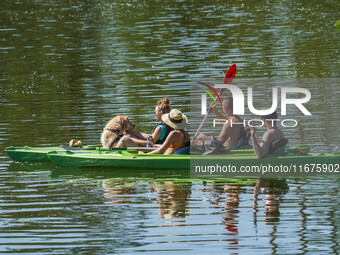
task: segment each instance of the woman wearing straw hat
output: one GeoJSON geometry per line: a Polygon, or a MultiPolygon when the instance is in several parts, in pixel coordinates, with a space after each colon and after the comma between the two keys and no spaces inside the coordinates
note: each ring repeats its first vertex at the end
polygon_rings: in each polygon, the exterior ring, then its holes
{"type": "Polygon", "coordinates": [[[186,128],[188,120],[186,116],[180,111],[176,109],[172,109],[169,114],[165,114],[161,117],[163,122],[175,130],[171,131],[167,138],[161,147],[147,154],[167,154],[165,155],[174,154],[178,150],[185,147],[190,145],[190,137],[188,133],[184,129],[186,128]]]}

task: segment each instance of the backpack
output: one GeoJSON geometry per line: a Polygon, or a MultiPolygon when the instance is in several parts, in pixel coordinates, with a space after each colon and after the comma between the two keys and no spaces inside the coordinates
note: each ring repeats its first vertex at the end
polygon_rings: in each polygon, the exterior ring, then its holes
{"type": "Polygon", "coordinates": [[[236,148],[238,149],[243,146],[249,145],[249,140],[251,135],[250,131],[250,127],[249,126],[245,126],[247,127],[244,127],[242,132],[241,133],[240,137],[237,142],[236,144],[236,148]]]}
{"type": "Polygon", "coordinates": [[[288,142],[288,140],[286,139],[279,139],[281,140],[276,140],[272,142],[269,149],[268,154],[278,154],[282,153],[285,149],[285,147],[288,142]]]}

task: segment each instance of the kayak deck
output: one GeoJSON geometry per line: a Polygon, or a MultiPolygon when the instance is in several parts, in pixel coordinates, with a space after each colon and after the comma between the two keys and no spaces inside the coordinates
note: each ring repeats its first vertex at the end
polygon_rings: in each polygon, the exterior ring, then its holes
{"type": "MultiPolygon", "coordinates": [[[[31,146],[18,147],[10,146],[5,149],[5,151],[10,158],[15,161],[20,162],[50,162],[50,160],[47,155],[47,153],[54,151],[60,151],[60,150],[64,151],[64,149],[55,146],[49,147],[29,147],[31,146]]],[[[90,145],[88,146],[84,148],[91,148],[98,145],[90,145]]]]}
{"type": "Polygon", "coordinates": [[[15,147],[11,146],[6,148],[5,151],[10,158],[15,161],[22,162],[48,162],[50,161],[47,155],[47,153],[53,151],[60,150],[60,148],[58,147],[40,147],[42,148],[36,147],[31,147],[27,146],[21,147],[15,147]]]}
{"type": "Polygon", "coordinates": [[[80,152],[86,152],[90,150],[95,153],[98,152],[105,152],[110,151],[110,152],[118,150],[118,151],[123,150],[135,151],[140,150],[149,150],[154,148],[139,148],[135,147],[123,148],[117,148],[111,149],[99,147],[102,145],[90,145],[83,147],[78,147],[62,146],[58,147],[29,147],[31,146],[17,147],[12,146],[6,148],[5,151],[10,158],[14,161],[21,162],[51,162],[47,154],[54,151],[66,151],[68,150],[80,152]]]}

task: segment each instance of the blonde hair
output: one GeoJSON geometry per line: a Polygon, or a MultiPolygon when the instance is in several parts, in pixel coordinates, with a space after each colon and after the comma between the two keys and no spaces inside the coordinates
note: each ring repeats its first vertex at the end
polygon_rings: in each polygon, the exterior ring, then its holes
{"type": "Polygon", "coordinates": [[[158,106],[160,111],[162,111],[163,114],[169,113],[171,109],[170,108],[170,102],[168,98],[166,97],[165,97],[162,99],[157,101],[156,106],[158,106]]]}

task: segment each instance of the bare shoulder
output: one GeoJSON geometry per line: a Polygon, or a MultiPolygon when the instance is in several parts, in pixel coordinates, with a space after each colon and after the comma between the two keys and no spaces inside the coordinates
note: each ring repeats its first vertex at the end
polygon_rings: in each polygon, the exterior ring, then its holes
{"type": "Polygon", "coordinates": [[[267,131],[263,136],[263,140],[265,141],[272,142],[276,140],[284,139],[284,136],[282,131],[278,128],[274,128],[272,129],[267,131]]]}
{"type": "Polygon", "coordinates": [[[188,132],[184,131],[183,131],[185,139],[185,141],[190,141],[190,134],[188,132]]]}
{"type": "Polygon", "coordinates": [[[231,116],[230,119],[232,119],[233,122],[243,122],[243,121],[239,116],[235,115],[233,116],[231,116]]]}
{"type": "Polygon", "coordinates": [[[239,130],[243,129],[244,124],[242,119],[240,117],[236,116],[231,116],[228,118],[228,122],[225,124],[229,124],[226,127],[226,128],[230,128],[234,130],[239,130]]]}
{"type": "Polygon", "coordinates": [[[178,137],[178,132],[176,130],[172,130],[169,134],[168,137],[169,139],[173,139],[178,137]]]}

